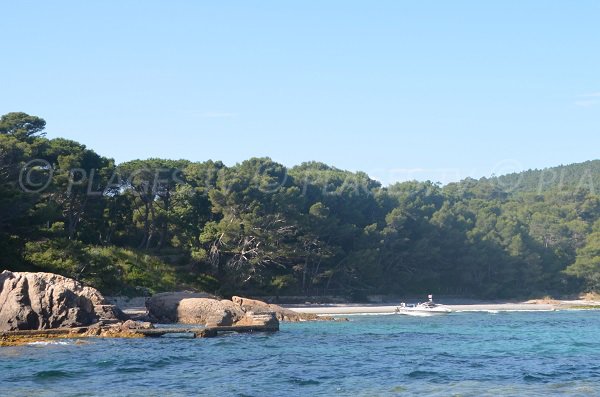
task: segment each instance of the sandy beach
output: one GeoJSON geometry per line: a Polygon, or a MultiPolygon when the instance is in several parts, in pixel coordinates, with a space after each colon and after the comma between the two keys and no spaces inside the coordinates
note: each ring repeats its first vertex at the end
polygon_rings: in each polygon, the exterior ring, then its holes
{"type": "MultiPolygon", "coordinates": [[[[571,300],[555,300],[541,299],[518,302],[512,301],[491,301],[460,299],[448,299],[435,302],[443,305],[456,312],[490,312],[533,311],[573,310],[588,309],[600,309],[600,300],[581,299],[571,300]]],[[[392,314],[401,303],[386,302],[388,303],[352,303],[320,304],[282,304],[281,306],[300,313],[308,313],[322,315],[392,314]]],[[[148,313],[144,305],[145,298],[109,297],[109,301],[118,305],[127,315],[142,316],[148,313]]],[[[411,300],[405,300],[409,305],[418,302],[411,300]]]]}
{"type": "MultiPolygon", "coordinates": [[[[522,302],[484,302],[484,301],[473,303],[449,303],[447,304],[442,301],[436,303],[442,304],[455,312],[480,312],[525,311],[544,311],[565,310],[588,309],[597,309],[600,302],[596,301],[582,300],[555,300],[551,301],[537,300],[522,302]]],[[[317,304],[295,305],[282,305],[285,307],[301,313],[310,313],[322,315],[341,315],[364,314],[387,314],[394,313],[399,304],[317,304]]]]}

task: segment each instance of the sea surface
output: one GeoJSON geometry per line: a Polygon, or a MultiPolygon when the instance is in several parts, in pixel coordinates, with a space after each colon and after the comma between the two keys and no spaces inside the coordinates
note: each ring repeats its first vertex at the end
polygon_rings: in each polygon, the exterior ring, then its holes
{"type": "Polygon", "coordinates": [[[376,315],[350,316],[350,322],[283,323],[280,332],[269,334],[232,334],[210,339],[194,339],[176,336],[153,339],[89,339],[84,341],[60,340],[52,343],[0,348],[0,396],[300,396],[521,396],[600,396],[600,311],[560,311],[553,312],[454,313],[446,316],[421,318],[396,315],[376,315]]]}

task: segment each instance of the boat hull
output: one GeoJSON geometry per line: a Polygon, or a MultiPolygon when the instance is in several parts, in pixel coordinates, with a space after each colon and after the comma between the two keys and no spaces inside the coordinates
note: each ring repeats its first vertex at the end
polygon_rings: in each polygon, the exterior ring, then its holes
{"type": "Polygon", "coordinates": [[[446,315],[452,312],[450,309],[440,307],[428,309],[429,308],[411,307],[405,307],[403,308],[399,308],[396,310],[396,314],[400,314],[404,315],[424,317],[446,315]]]}

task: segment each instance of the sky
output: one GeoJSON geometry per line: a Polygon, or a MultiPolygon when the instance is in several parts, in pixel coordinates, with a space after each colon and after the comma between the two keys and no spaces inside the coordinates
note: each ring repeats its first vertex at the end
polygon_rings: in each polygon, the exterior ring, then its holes
{"type": "Polygon", "coordinates": [[[140,158],[158,157],[202,161],[214,159],[231,166],[248,158],[267,156],[289,167],[312,159],[352,171],[364,171],[384,184],[413,179],[446,183],[469,177],[481,177],[600,158],[600,1],[576,1],[355,1],[138,1],[66,2],[3,1],[0,29],[0,114],[18,110],[46,119],[48,137],[67,137],[119,162],[140,158]]]}

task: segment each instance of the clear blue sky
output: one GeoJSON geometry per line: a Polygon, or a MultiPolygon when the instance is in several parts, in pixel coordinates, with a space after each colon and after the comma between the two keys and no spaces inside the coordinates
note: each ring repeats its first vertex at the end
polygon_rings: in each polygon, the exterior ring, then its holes
{"type": "Polygon", "coordinates": [[[119,162],[137,158],[156,157],[223,160],[228,166],[253,156],[268,156],[288,166],[315,159],[348,170],[362,170],[385,183],[396,180],[423,179],[446,182],[469,176],[476,177],[600,158],[600,2],[596,1],[341,1],[206,1],[74,1],[4,2],[1,8],[0,41],[0,113],[22,111],[46,118],[48,136],[72,138],[119,162]]]}

